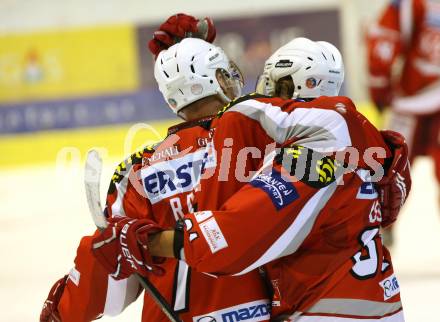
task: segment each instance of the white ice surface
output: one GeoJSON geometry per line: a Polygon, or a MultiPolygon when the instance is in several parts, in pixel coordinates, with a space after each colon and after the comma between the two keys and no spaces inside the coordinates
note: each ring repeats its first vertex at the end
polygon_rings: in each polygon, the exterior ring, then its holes
{"type": "MultiPolygon", "coordinates": [[[[39,166],[24,169],[0,170],[0,291],[1,321],[12,322],[37,321],[41,307],[53,282],[68,272],[72,266],[77,245],[81,236],[92,233],[94,229],[88,210],[84,193],[82,166],[66,167],[39,166]]],[[[407,322],[439,322],[440,318],[436,309],[440,303],[437,297],[440,290],[440,218],[437,203],[438,193],[433,174],[431,161],[421,158],[415,165],[413,174],[414,180],[413,190],[407,205],[396,227],[396,246],[392,251],[395,269],[400,282],[407,322]]],[[[115,318],[104,318],[99,321],[140,321],[141,300],[139,301],[120,316],[115,318]]],[[[107,183],[112,171],[113,163],[107,162],[104,171],[102,193],[107,189],[107,183]]]]}

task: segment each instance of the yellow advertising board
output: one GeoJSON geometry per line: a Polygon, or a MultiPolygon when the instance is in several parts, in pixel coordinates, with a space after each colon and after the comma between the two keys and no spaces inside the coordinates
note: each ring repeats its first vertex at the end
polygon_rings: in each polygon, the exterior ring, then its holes
{"type": "Polygon", "coordinates": [[[127,25],[75,29],[29,34],[21,34],[0,36],[0,103],[81,96],[92,94],[109,94],[134,90],[138,88],[138,68],[136,46],[135,27],[127,25]]]}

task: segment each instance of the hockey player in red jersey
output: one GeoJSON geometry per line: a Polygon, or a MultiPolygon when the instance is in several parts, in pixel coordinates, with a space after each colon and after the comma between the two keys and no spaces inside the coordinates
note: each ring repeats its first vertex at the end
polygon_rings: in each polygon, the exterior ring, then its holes
{"type": "MultiPolygon", "coordinates": [[[[211,163],[203,163],[205,147],[211,139],[213,131],[210,116],[218,113],[218,108],[213,109],[205,106],[203,110],[187,110],[180,115],[188,121],[169,129],[166,142],[157,144],[134,154],[120,164],[115,171],[107,196],[106,215],[110,217],[140,218],[144,222],[154,222],[163,227],[173,228],[177,220],[186,213],[194,211],[194,196],[192,192],[197,181],[201,166],[209,168],[211,163]],[[136,179],[142,174],[153,179],[167,170],[157,167],[168,160],[170,168],[176,164],[175,158],[179,158],[180,165],[177,169],[181,185],[168,190],[167,197],[159,200],[152,195],[143,193],[142,183],[136,179]]],[[[265,285],[261,278],[260,273],[256,270],[242,277],[219,278],[193,271],[182,261],[168,259],[159,267],[154,265],[156,275],[150,273],[148,278],[159,291],[168,301],[183,321],[191,321],[201,319],[212,311],[221,312],[226,316],[237,311],[244,312],[251,311],[249,321],[268,321],[270,309],[269,298],[265,285]]],[[[140,292],[139,283],[132,277],[127,278],[123,268],[111,276],[91,255],[91,242],[93,235],[82,238],[75,261],[75,267],[69,275],[57,281],[50,292],[41,314],[40,321],[55,321],[72,322],[91,321],[103,315],[115,316],[121,313],[124,308],[136,299],[140,292]]],[[[192,23],[200,24],[192,17],[184,15],[174,15],[155,33],[160,39],[155,39],[149,44],[153,54],[157,54],[156,50],[171,45],[175,38],[184,38],[186,33],[195,31],[192,23]]],[[[151,298],[145,294],[142,321],[169,321],[151,298]]],[[[212,22],[207,19],[209,41],[213,40],[212,22]]],[[[223,106],[230,99],[222,93],[219,106],[223,106]]],[[[222,64],[230,72],[235,72],[222,64]]]]}
{"type": "MultiPolygon", "coordinates": [[[[177,221],[185,213],[194,211],[195,204],[193,191],[198,181],[201,166],[209,170],[213,162],[210,158],[205,162],[205,150],[212,133],[210,128],[212,111],[205,109],[206,117],[194,119],[170,128],[167,139],[153,148],[133,156],[121,166],[121,171],[114,176],[107,200],[107,214],[109,218],[127,218],[128,224],[132,218],[138,218],[147,223],[153,222],[161,227],[174,227],[177,221]],[[176,179],[166,182],[166,176],[172,169],[176,169],[176,179]],[[162,189],[165,182],[165,190],[160,198],[156,198],[155,190],[162,189]],[[150,189],[144,191],[145,181],[149,182],[150,189]]],[[[163,275],[148,274],[148,278],[169,302],[175,312],[179,312],[182,321],[192,321],[213,311],[221,311],[225,313],[236,310],[247,310],[252,307],[257,309],[260,322],[269,320],[268,303],[265,286],[257,269],[242,277],[217,278],[192,270],[182,261],[171,259],[161,263],[160,267],[164,270],[163,275]],[[234,293],[229,292],[233,287],[234,293]]],[[[143,321],[164,321],[163,314],[147,295],[144,298],[143,321]]],[[[124,266],[113,275],[117,280],[126,278],[124,266]]]]}
{"type": "Polygon", "coordinates": [[[390,108],[390,116],[387,128],[401,132],[408,142],[411,160],[420,155],[429,155],[434,161],[436,179],[440,181],[440,22],[440,2],[431,0],[392,0],[385,9],[377,23],[370,27],[367,38],[369,73],[369,86],[371,98],[379,109],[390,108]]]}
{"type": "MultiPolygon", "coordinates": [[[[403,321],[398,283],[393,273],[389,252],[382,246],[379,230],[382,218],[378,192],[371,177],[371,170],[376,174],[393,157],[379,132],[359,113],[348,98],[336,97],[343,79],[343,67],[339,52],[331,44],[298,39],[279,52],[269,78],[273,82],[274,94],[295,99],[290,100],[252,95],[233,101],[214,121],[215,133],[212,139],[217,161],[213,173],[204,169],[204,177],[195,193],[199,211],[185,216],[184,232],[179,228],[157,234],[137,226],[128,232],[137,242],[132,251],[142,255],[138,264],[130,268],[133,272],[142,273],[142,266],[153,265],[150,254],[181,257],[197,270],[219,275],[240,275],[264,265],[274,288],[272,313],[274,319],[302,321],[351,321],[368,319],[372,321],[403,321]],[[296,175],[293,159],[288,167],[283,162],[285,155],[309,154],[311,150],[331,154],[322,156],[315,161],[306,159],[305,175],[296,175]],[[352,146],[360,155],[359,160],[345,159],[344,151],[352,146]],[[276,146],[284,148],[277,158],[270,157],[276,146]],[[352,168],[336,176],[345,163],[352,168]],[[264,160],[273,166],[261,168],[264,160]],[[317,168],[318,178],[312,179],[317,168]]],[[[201,53],[199,41],[187,39],[160,54],[156,63],[155,75],[164,96],[172,109],[194,103],[190,99],[197,73],[191,61],[201,53]]],[[[388,179],[392,186],[398,186],[395,198],[402,204],[406,197],[403,182],[409,192],[410,184],[407,162],[405,158],[400,172],[388,179]]],[[[102,244],[103,237],[95,238],[95,253],[101,262],[116,257],[128,262],[121,248],[102,244]]],[[[146,191],[155,186],[154,194],[159,199],[175,176],[171,171],[161,185],[144,177],[143,185],[146,191]]],[[[215,50],[204,61],[217,62],[215,50]]],[[[107,230],[107,234],[119,224],[116,219],[107,230]]],[[[221,318],[216,312],[211,312],[210,317],[221,318]]],[[[200,76],[212,79],[211,73],[200,76]]],[[[109,265],[109,272],[117,267],[109,265]]],[[[134,220],[128,227],[136,225],[134,220]]]]}

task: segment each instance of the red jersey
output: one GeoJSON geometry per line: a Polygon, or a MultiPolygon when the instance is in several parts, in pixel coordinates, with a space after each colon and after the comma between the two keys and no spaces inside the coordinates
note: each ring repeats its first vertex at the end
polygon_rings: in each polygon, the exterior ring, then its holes
{"type": "Polygon", "coordinates": [[[369,29],[367,40],[370,81],[370,91],[373,101],[379,105],[389,105],[393,97],[392,106],[395,111],[416,114],[430,114],[440,111],[440,2],[432,0],[394,0],[389,4],[377,23],[369,29]],[[403,59],[402,71],[395,78],[392,72],[399,57],[403,59]]]}
{"type": "MultiPolygon", "coordinates": [[[[240,275],[264,265],[274,288],[272,315],[275,319],[294,319],[298,321],[321,321],[327,316],[331,322],[344,318],[378,320],[387,317],[392,321],[403,321],[398,282],[393,272],[390,255],[382,244],[379,230],[381,215],[377,192],[372,181],[370,170],[375,169],[390,154],[378,131],[355,108],[350,99],[343,97],[321,97],[310,102],[284,101],[278,98],[257,98],[253,96],[237,100],[216,120],[213,144],[217,157],[217,168],[203,178],[196,196],[199,211],[185,216],[185,230],[184,249],[186,262],[197,270],[220,275],[240,275]],[[344,151],[353,146],[360,155],[358,165],[339,177],[334,175],[347,159],[336,154],[335,158],[326,157],[315,162],[306,162],[309,173],[318,172],[318,179],[314,181],[307,177],[298,177],[287,168],[269,156],[275,145],[285,145],[285,141],[296,144],[291,154],[299,155],[309,149],[331,152],[344,151]],[[370,160],[367,156],[372,148],[382,151],[370,160]],[[255,172],[264,163],[270,164],[265,171],[255,172]]],[[[348,164],[356,164],[352,159],[348,164]]]]}
{"type": "MultiPolygon", "coordinates": [[[[112,179],[107,198],[106,216],[126,216],[134,218],[150,218],[164,227],[173,228],[177,220],[185,214],[194,210],[194,195],[193,191],[198,184],[202,167],[208,169],[215,166],[215,160],[205,153],[206,147],[212,136],[211,119],[184,123],[178,126],[170,128],[167,138],[161,143],[134,154],[119,165],[112,179]]],[[[238,277],[231,276],[217,277],[192,270],[185,262],[174,259],[167,259],[162,265],[166,272],[164,276],[151,275],[149,279],[157,289],[168,301],[183,321],[204,321],[216,317],[223,321],[232,321],[238,313],[241,317],[240,321],[268,321],[270,317],[270,306],[266,285],[257,269],[238,277]]],[[[83,298],[69,296],[73,287],[77,293],[78,287],[70,284],[62,298],[66,298],[62,317],[70,315],[73,308],[80,306],[75,301],[81,302],[83,307],[89,306],[88,301],[100,304],[90,308],[95,314],[100,312],[106,315],[115,315],[120,313],[129,303],[135,299],[139,289],[134,278],[116,281],[105,273],[93,279],[82,271],[82,267],[75,267],[81,275],[82,294],[87,296],[83,298]],[[92,288],[89,284],[102,286],[100,290],[92,288]]],[[[149,296],[145,293],[142,321],[169,321],[149,296]]],[[[87,265],[91,266],[89,261],[96,262],[87,249],[87,265]]],[[[83,249],[77,256],[84,256],[85,250],[83,249]]]]}

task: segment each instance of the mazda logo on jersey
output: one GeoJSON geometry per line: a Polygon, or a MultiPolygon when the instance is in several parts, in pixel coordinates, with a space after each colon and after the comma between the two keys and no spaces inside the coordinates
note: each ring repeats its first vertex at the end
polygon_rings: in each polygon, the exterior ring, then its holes
{"type": "Polygon", "coordinates": [[[291,203],[295,200],[299,198],[299,194],[292,183],[283,179],[280,172],[274,169],[273,168],[271,174],[261,173],[254,179],[250,182],[251,185],[264,191],[270,198],[275,207],[279,210],[291,203]]]}
{"type": "Polygon", "coordinates": [[[247,322],[252,322],[269,320],[270,316],[270,304],[265,300],[258,300],[251,302],[245,303],[231,307],[209,313],[205,315],[193,317],[193,322],[247,322]]]}
{"type": "Polygon", "coordinates": [[[269,316],[270,312],[270,304],[261,304],[259,305],[251,306],[249,307],[231,311],[222,314],[222,321],[229,322],[249,321],[254,320],[256,321],[263,320],[269,316]]]}

